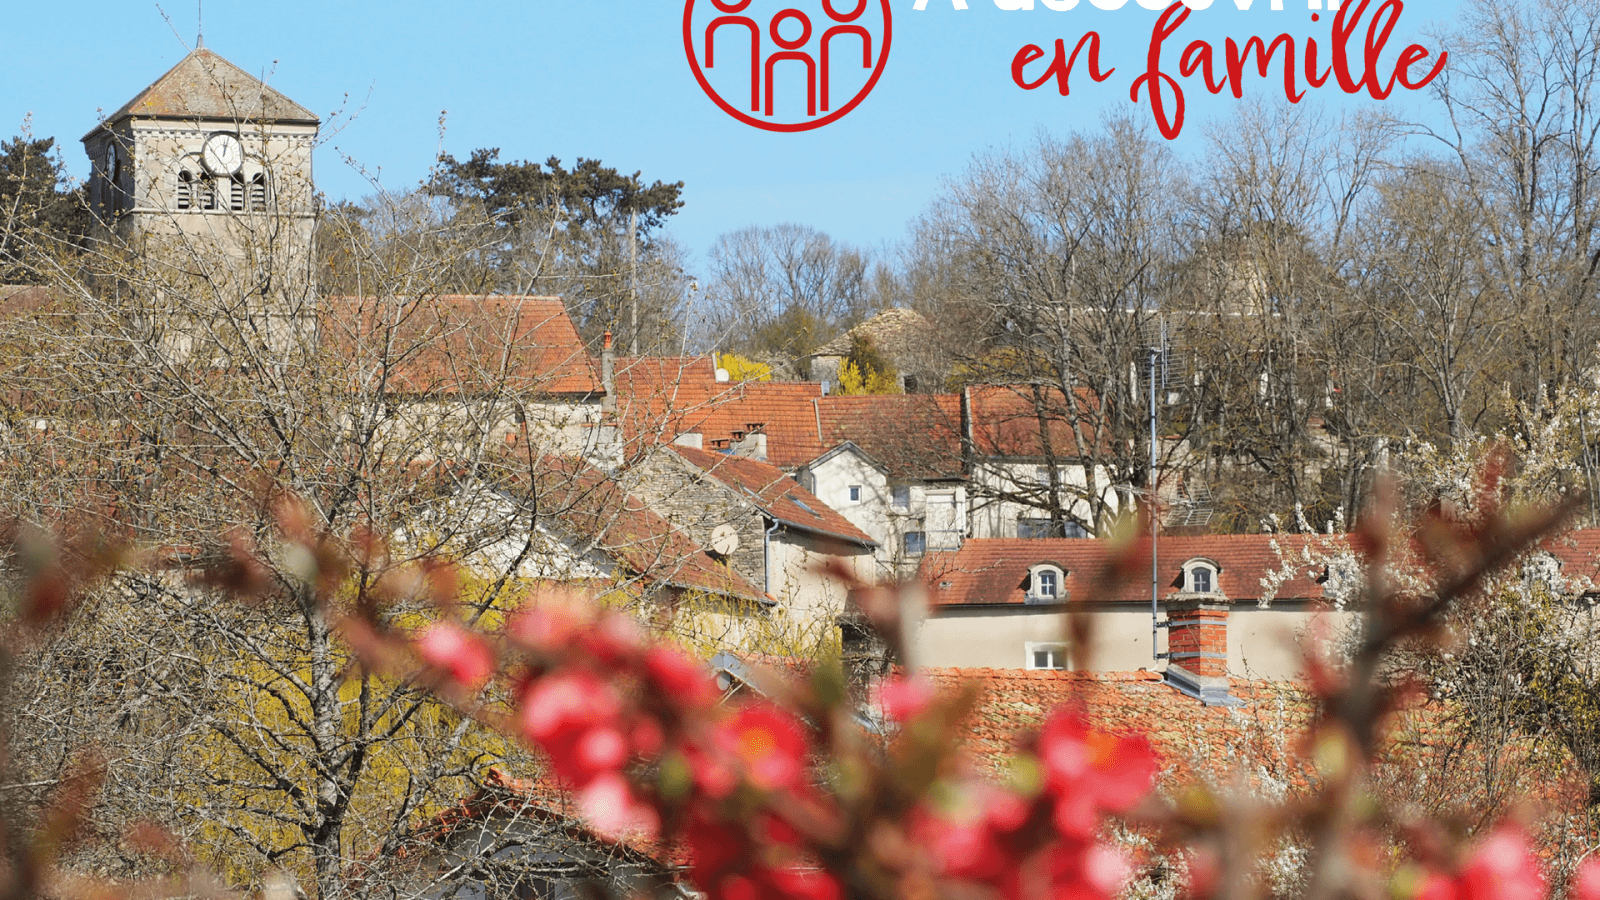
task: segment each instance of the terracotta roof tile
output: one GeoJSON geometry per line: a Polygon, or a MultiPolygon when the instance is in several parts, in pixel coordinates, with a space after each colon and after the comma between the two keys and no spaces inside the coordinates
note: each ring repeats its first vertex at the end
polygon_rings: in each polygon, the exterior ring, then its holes
{"type": "Polygon", "coordinates": [[[625,492],[615,481],[584,461],[567,458],[545,458],[536,480],[539,505],[561,526],[588,541],[632,574],[650,582],[759,602],[767,600],[766,594],[727,566],[718,563],[705,549],[643,503],[625,492]]]}
{"type": "Polygon", "coordinates": [[[741,493],[768,515],[792,526],[837,538],[862,546],[877,546],[870,537],[775,466],[752,459],[676,446],[675,451],[691,464],[741,493]]]}
{"type": "Polygon", "coordinates": [[[603,389],[593,363],[560,298],[507,295],[441,295],[418,302],[349,297],[330,299],[321,310],[320,329],[325,350],[371,362],[370,379],[388,378],[391,388],[404,393],[433,394],[505,390],[515,394],[598,394],[603,389]]]}
{"type": "MultiPolygon", "coordinates": [[[[1064,571],[1064,597],[1069,600],[1126,601],[1149,600],[1149,581],[1142,577],[1119,587],[1114,596],[1091,596],[1110,555],[1107,543],[1097,539],[970,539],[958,550],[925,556],[918,575],[929,588],[930,601],[934,606],[976,604],[1025,604],[1029,567],[1045,561],[1056,565],[1064,571]]],[[[1324,541],[1336,548],[1339,539],[1286,535],[1210,535],[1202,536],[1163,536],[1159,543],[1162,592],[1168,594],[1177,588],[1181,563],[1201,556],[1219,564],[1218,589],[1233,601],[1254,601],[1263,598],[1263,580],[1285,567],[1273,542],[1283,549],[1283,556],[1294,561],[1307,541],[1324,541]]],[[[1274,598],[1322,599],[1321,571],[1311,571],[1302,565],[1273,593],[1274,598]]],[[[1146,538],[1144,567],[1148,570],[1149,550],[1146,538]]]]}
{"type": "Polygon", "coordinates": [[[904,394],[900,395],[834,396],[822,397],[816,401],[824,451],[847,441],[855,443],[861,450],[888,469],[889,477],[926,479],[959,478],[963,472],[962,457],[960,396],[953,394],[904,394]]]}
{"type": "Polygon", "coordinates": [[[1034,457],[1043,455],[1042,433],[1049,435],[1052,453],[1056,458],[1080,456],[1080,438],[1091,441],[1096,437],[1086,430],[1082,435],[1074,431],[1073,420],[1079,419],[1079,428],[1090,428],[1097,419],[1098,399],[1085,388],[1075,394],[1073,406],[1069,407],[1060,388],[1027,384],[985,385],[967,387],[970,423],[975,452],[986,456],[1009,457],[1034,457]],[[1041,432],[1039,421],[1039,411],[1044,412],[1047,428],[1041,432]],[[1037,403],[1034,394],[1036,386],[1039,392],[1037,403]]]}
{"type": "Polygon", "coordinates": [[[998,776],[1005,774],[1021,733],[1037,729],[1059,705],[1080,704],[1093,724],[1109,733],[1145,735],[1163,761],[1165,780],[1180,782],[1198,777],[1214,783],[1228,783],[1241,774],[1251,778],[1270,777],[1306,787],[1315,774],[1293,738],[1303,730],[1316,706],[1304,688],[1289,682],[1235,682],[1230,693],[1246,701],[1245,708],[1208,707],[1162,683],[1162,675],[1150,671],[1099,673],[971,668],[925,670],[925,674],[943,691],[974,684],[978,689],[977,703],[961,729],[961,740],[981,771],[998,776]],[[1244,773],[1235,770],[1246,761],[1255,769],[1244,773]]]}
{"type": "Polygon", "coordinates": [[[709,357],[620,358],[615,362],[619,413],[626,440],[670,442],[682,433],[701,433],[706,449],[735,439],[735,433],[759,429],[767,435],[768,461],[780,466],[797,466],[818,456],[823,449],[818,438],[816,411],[812,401],[821,396],[821,385],[802,382],[716,382],[714,365],[709,357]]]}

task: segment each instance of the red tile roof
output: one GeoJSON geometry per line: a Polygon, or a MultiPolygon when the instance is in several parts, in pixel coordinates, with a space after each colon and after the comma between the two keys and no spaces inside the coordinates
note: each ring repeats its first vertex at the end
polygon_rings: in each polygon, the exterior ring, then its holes
{"type": "Polygon", "coordinates": [[[816,400],[821,432],[821,444],[826,450],[849,440],[887,469],[890,477],[927,479],[958,478],[963,475],[960,396],[953,394],[909,394],[903,395],[829,396],[816,400]]]}
{"type": "MultiPolygon", "coordinates": [[[[1080,418],[1079,428],[1091,428],[1098,418],[1098,400],[1085,388],[1075,393],[1073,405],[1069,406],[1060,388],[1027,384],[986,385],[967,387],[971,433],[975,452],[982,455],[1004,457],[1035,457],[1044,455],[1041,435],[1049,435],[1052,454],[1057,458],[1080,456],[1080,434],[1074,431],[1072,421],[1074,417],[1080,418]],[[1044,412],[1046,429],[1040,430],[1039,412],[1044,412]]],[[[1091,431],[1083,431],[1081,437],[1085,440],[1096,439],[1091,431]]]]}
{"type": "MultiPolygon", "coordinates": [[[[1025,604],[1029,567],[1046,561],[1065,571],[1065,597],[1070,600],[1148,601],[1149,540],[1145,538],[1140,576],[1119,586],[1111,596],[1095,596],[1095,587],[1110,555],[1107,543],[1094,539],[1001,539],[968,539],[959,550],[930,554],[924,558],[919,572],[934,606],[977,604],[1025,604]]],[[[1347,552],[1351,542],[1347,535],[1239,535],[1163,536],[1159,541],[1161,593],[1164,597],[1178,588],[1181,563],[1203,557],[1218,564],[1217,590],[1233,601],[1260,601],[1268,592],[1268,581],[1274,582],[1269,599],[1323,599],[1323,567],[1306,563],[1303,551],[1309,549],[1313,558],[1347,552]]],[[[1600,528],[1574,529],[1538,544],[1558,560],[1569,590],[1576,592],[1600,591],[1600,528]]]]}
{"type": "MultiPolygon", "coordinates": [[[[1095,586],[1111,555],[1107,543],[1096,539],[968,539],[959,550],[928,555],[924,559],[918,574],[928,587],[932,606],[975,604],[1025,604],[1029,567],[1047,561],[1065,572],[1064,596],[1069,600],[1128,601],[1149,600],[1150,584],[1145,574],[1123,584],[1110,596],[1094,596],[1095,586]]],[[[1292,576],[1275,589],[1273,598],[1321,599],[1323,586],[1315,580],[1323,574],[1299,562],[1299,549],[1309,541],[1326,542],[1330,548],[1337,548],[1342,537],[1326,538],[1291,535],[1210,535],[1202,536],[1163,536],[1159,542],[1161,591],[1164,596],[1174,591],[1182,563],[1200,556],[1218,563],[1218,589],[1233,601],[1254,601],[1264,597],[1264,580],[1286,568],[1274,543],[1282,549],[1282,557],[1291,561],[1292,576]]],[[[1149,571],[1149,544],[1146,538],[1141,573],[1149,571]]]]}
{"type": "Polygon", "coordinates": [[[359,363],[370,362],[369,380],[387,379],[392,389],[404,393],[431,395],[501,391],[517,394],[598,394],[603,389],[593,363],[560,298],[504,295],[446,295],[417,300],[383,300],[353,297],[329,299],[320,313],[320,331],[325,351],[342,354],[359,363]]]}
{"type": "Polygon", "coordinates": [[[616,362],[617,407],[626,440],[671,442],[679,434],[700,433],[707,449],[716,448],[718,442],[735,440],[735,432],[763,431],[767,436],[769,461],[781,466],[799,465],[822,453],[814,400],[821,396],[821,385],[807,382],[716,382],[714,365],[709,357],[640,358],[619,358],[616,362]]]}
{"type": "Polygon", "coordinates": [[[650,582],[764,603],[769,597],[732,569],[715,561],[704,549],[639,500],[626,493],[616,482],[584,461],[546,457],[536,479],[539,508],[579,537],[594,542],[594,546],[633,574],[650,582]]]}
{"type": "Polygon", "coordinates": [[[877,546],[873,539],[773,465],[748,458],[676,446],[675,451],[690,463],[743,495],[768,515],[792,527],[837,538],[866,547],[877,546]]]}

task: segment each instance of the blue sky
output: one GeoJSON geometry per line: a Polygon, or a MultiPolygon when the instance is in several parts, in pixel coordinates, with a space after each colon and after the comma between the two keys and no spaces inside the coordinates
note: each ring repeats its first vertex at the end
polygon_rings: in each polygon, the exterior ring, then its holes
{"type": "MultiPolygon", "coordinates": [[[[504,158],[590,157],[652,179],[684,180],[686,205],[670,229],[699,259],[719,234],[746,225],[796,221],[866,247],[902,239],[906,225],[973,156],[993,148],[1025,148],[1039,131],[1093,130],[1104,110],[1133,109],[1148,120],[1148,106],[1128,103],[1128,87],[1143,65],[1157,13],[1135,5],[1101,11],[1084,0],[1074,10],[1000,10],[994,0],[972,0],[959,12],[951,0],[931,0],[918,12],[912,0],[892,0],[894,40],[884,75],[871,96],[845,118],[813,131],[791,134],[763,132],[730,118],[700,92],[682,45],[683,0],[461,0],[449,4],[422,0],[278,0],[272,3],[205,0],[205,44],[322,116],[342,108],[316,157],[318,185],[333,199],[368,195],[372,176],[389,189],[406,189],[425,177],[440,144],[439,118],[446,109],[443,149],[462,157],[477,147],[500,147],[504,158]],[[1100,33],[1113,77],[1097,85],[1080,70],[1068,98],[1048,86],[1028,93],[1011,83],[1011,59],[1024,44],[1074,43],[1088,29],[1100,33]]],[[[8,52],[0,57],[0,133],[15,133],[29,113],[34,134],[59,138],[74,176],[88,173],[79,137],[180,59],[195,38],[196,0],[173,0],[156,3],[95,0],[73,3],[71,16],[42,3],[8,10],[8,52]]],[[[1183,43],[1292,33],[1300,44],[1310,34],[1326,45],[1331,15],[1313,25],[1305,0],[1283,0],[1279,12],[1260,0],[1243,12],[1233,0],[1216,0],[1209,9],[1193,13],[1163,57],[1172,69],[1183,43]]],[[[1457,0],[1414,0],[1406,5],[1384,57],[1391,61],[1412,40],[1437,49],[1422,33],[1449,25],[1457,0]]],[[[1187,158],[1204,145],[1206,128],[1235,103],[1207,96],[1195,78],[1182,81],[1191,100],[1189,120],[1174,146],[1187,158]]],[[[1282,96],[1277,70],[1271,78],[1246,77],[1246,98],[1282,96]]],[[[1305,102],[1356,105],[1330,85],[1309,94],[1305,102]]],[[[1398,90],[1385,104],[1394,110],[1420,106],[1421,97],[1398,90]]],[[[801,0],[755,0],[770,13],[801,0]]]]}

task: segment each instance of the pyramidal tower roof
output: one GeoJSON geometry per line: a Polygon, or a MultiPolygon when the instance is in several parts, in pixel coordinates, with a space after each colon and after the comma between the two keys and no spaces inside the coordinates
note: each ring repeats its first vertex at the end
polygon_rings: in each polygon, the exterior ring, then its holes
{"type": "Polygon", "coordinates": [[[309,111],[209,49],[199,46],[166,73],[107,118],[89,134],[128,118],[166,118],[236,122],[292,122],[317,124],[320,120],[309,111]]]}

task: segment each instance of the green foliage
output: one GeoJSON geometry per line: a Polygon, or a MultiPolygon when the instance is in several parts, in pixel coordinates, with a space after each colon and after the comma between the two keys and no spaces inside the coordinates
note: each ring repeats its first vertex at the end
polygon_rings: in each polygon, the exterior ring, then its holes
{"type": "Polygon", "coordinates": [[[823,321],[809,309],[798,305],[787,308],[781,315],[755,328],[752,338],[745,342],[752,347],[792,358],[804,356],[821,344],[824,327],[823,321]]]}
{"type": "Polygon", "coordinates": [[[457,200],[477,200],[491,217],[514,226],[530,215],[560,211],[566,229],[573,238],[591,230],[613,228],[632,213],[638,213],[638,230],[641,241],[684,205],[680,197],[684,182],[644,184],[640,171],[626,176],[594,159],[579,158],[571,171],[563,167],[558,157],[551,156],[543,165],[529,161],[499,162],[499,148],[475,149],[464,163],[449,154],[440,155],[439,174],[430,188],[431,193],[457,200]]]}
{"type": "Polygon", "coordinates": [[[68,189],[64,163],[55,151],[55,138],[32,139],[26,133],[0,144],[0,281],[15,282],[34,281],[27,275],[28,253],[49,249],[52,244],[81,245],[88,231],[90,218],[80,190],[68,189]]]}
{"type": "Polygon", "coordinates": [[[620,346],[644,352],[676,343],[688,279],[682,269],[679,249],[657,229],[682,207],[682,182],[644,182],[639,172],[627,176],[595,160],[580,158],[570,170],[554,157],[541,164],[524,161],[500,162],[498,149],[478,149],[464,163],[447,154],[440,157],[437,175],[422,191],[431,200],[443,199],[450,224],[479,233],[481,246],[470,254],[476,266],[463,288],[468,291],[491,290],[506,293],[543,293],[563,296],[584,340],[596,344],[605,330],[612,330],[620,346]]]}
{"type": "Polygon", "coordinates": [[[897,375],[892,363],[877,349],[869,337],[858,334],[852,336],[852,350],[840,367],[839,395],[891,394],[901,393],[897,375]]]}

